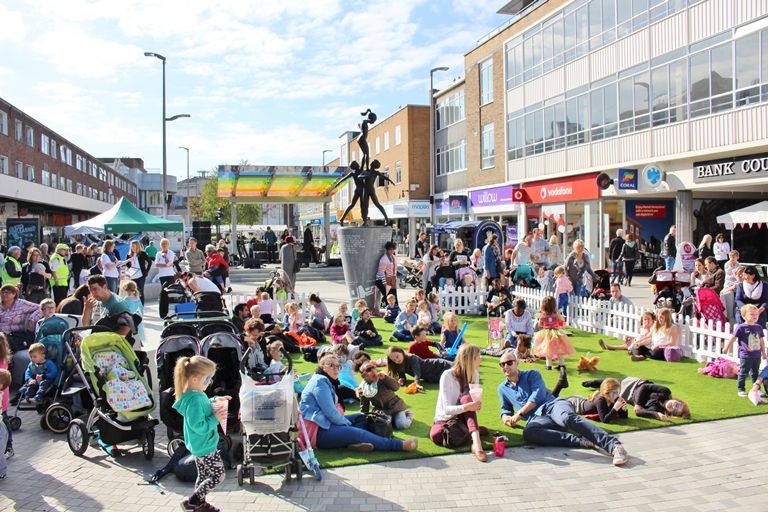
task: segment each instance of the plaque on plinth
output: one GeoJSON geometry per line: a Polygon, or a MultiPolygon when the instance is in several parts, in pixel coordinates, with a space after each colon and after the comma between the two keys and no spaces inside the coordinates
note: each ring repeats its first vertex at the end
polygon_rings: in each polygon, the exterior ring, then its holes
{"type": "Polygon", "coordinates": [[[385,243],[391,241],[392,233],[392,228],[388,226],[366,226],[364,227],[342,227],[338,229],[338,240],[341,253],[342,265],[350,299],[353,302],[359,299],[364,299],[372,310],[378,310],[380,299],[376,300],[378,291],[374,284],[379,261],[384,252],[385,243]]]}

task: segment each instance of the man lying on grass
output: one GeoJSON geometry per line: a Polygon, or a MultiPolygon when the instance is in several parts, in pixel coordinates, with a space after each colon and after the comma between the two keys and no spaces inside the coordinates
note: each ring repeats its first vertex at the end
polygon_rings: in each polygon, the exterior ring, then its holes
{"type": "Polygon", "coordinates": [[[595,449],[613,456],[613,464],[618,466],[629,462],[627,452],[616,437],[576,414],[574,407],[568,400],[554,397],[547,388],[541,375],[537,370],[519,371],[519,362],[513,350],[510,349],[502,354],[499,365],[506,378],[499,386],[498,390],[501,407],[501,419],[506,426],[513,427],[522,419],[526,421],[523,433],[524,440],[529,443],[545,446],[557,446],[595,449]]]}

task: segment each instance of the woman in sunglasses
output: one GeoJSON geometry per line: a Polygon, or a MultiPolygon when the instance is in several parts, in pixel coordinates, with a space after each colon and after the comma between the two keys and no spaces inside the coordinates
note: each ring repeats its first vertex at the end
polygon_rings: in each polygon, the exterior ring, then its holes
{"type": "Polygon", "coordinates": [[[338,385],[338,380],[341,367],[336,357],[330,353],[320,358],[316,372],[309,381],[302,394],[299,409],[304,418],[312,446],[316,448],[346,448],[354,451],[369,452],[376,450],[391,451],[416,451],[418,440],[414,437],[404,441],[400,439],[382,437],[367,431],[367,417],[363,414],[344,415],[335,390],[338,385]]]}

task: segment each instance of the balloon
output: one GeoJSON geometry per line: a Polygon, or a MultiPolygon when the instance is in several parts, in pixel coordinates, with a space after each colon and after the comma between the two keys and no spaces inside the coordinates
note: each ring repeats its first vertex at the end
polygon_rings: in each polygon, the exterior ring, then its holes
{"type": "Polygon", "coordinates": [[[571,233],[572,232],[574,228],[572,224],[569,224],[567,227],[567,233],[571,233]]]}
{"type": "Polygon", "coordinates": [[[558,232],[562,234],[563,233],[567,230],[566,229],[564,225],[560,224],[557,228],[558,232]]]}
{"type": "Polygon", "coordinates": [[[543,223],[539,223],[538,225],[538,229],[540,230],[544,230],[545,228],[545,224],[543,223]]]}

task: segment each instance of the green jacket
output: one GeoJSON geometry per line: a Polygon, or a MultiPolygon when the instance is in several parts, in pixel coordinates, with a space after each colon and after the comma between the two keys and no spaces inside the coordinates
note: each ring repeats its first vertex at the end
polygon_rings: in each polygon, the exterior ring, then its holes
{"type": "Polygon", "coordinates": [[[218,421],[215,415],[211,404],[212,400],[207,397],[203,391],[185,391],[172,407],[179,412],[183,417],[184,442],[188,450],[196,457],[202,457],[212,454],[217,448],[219,438],[218,429],[218,421]]]}

